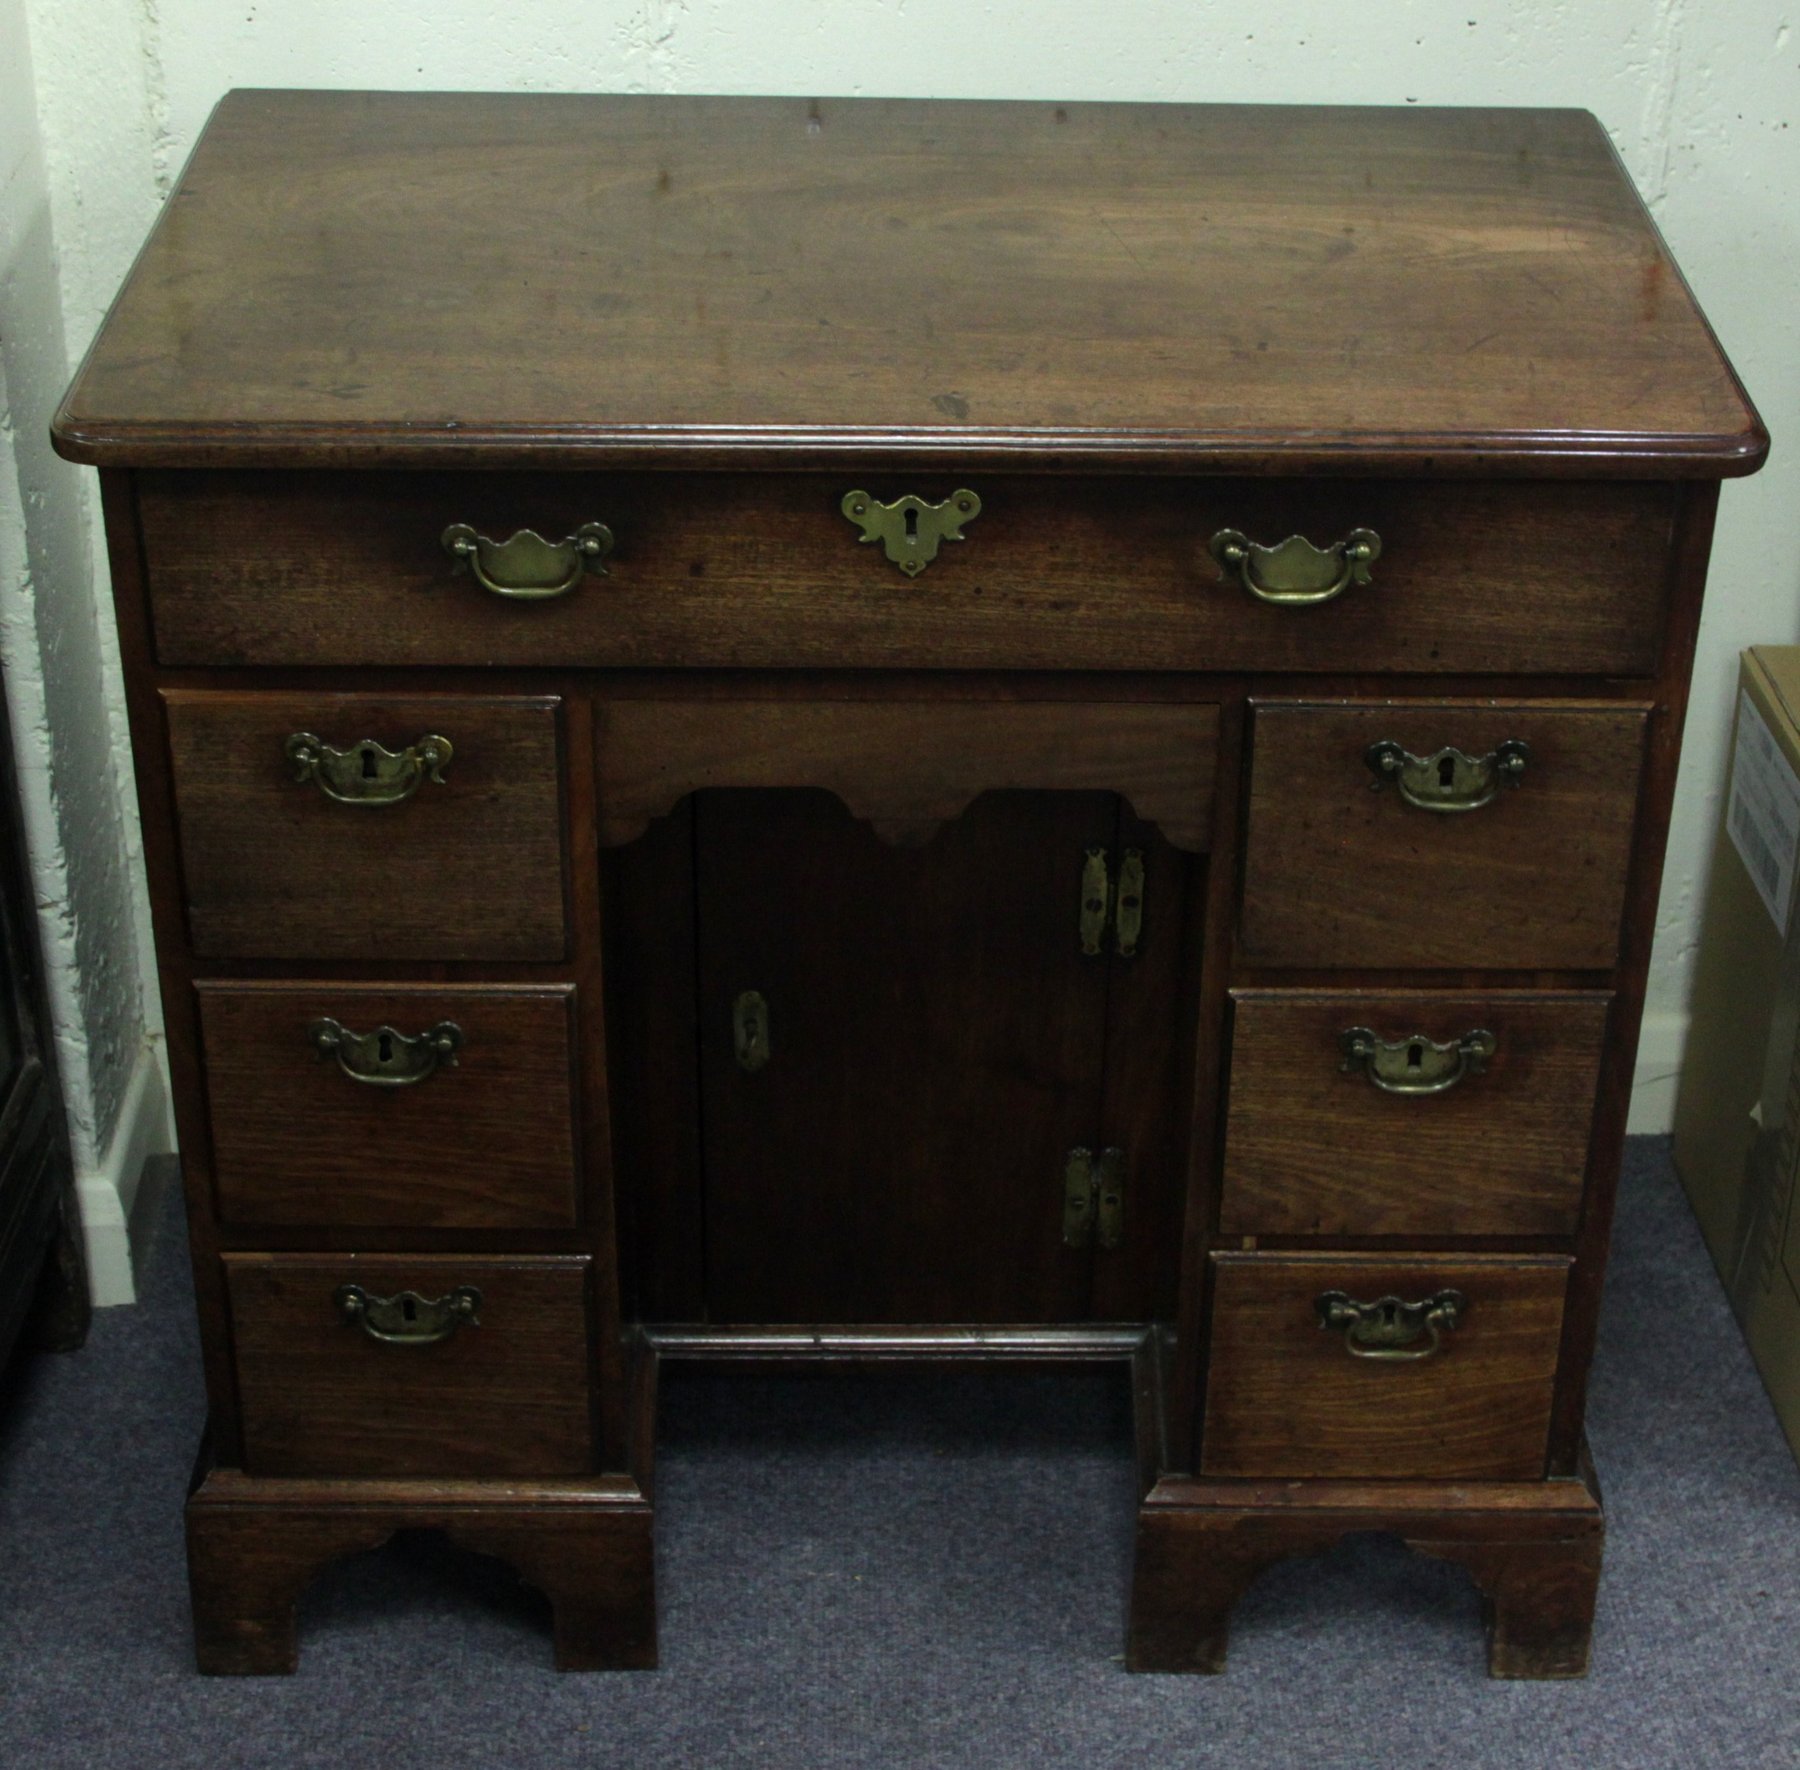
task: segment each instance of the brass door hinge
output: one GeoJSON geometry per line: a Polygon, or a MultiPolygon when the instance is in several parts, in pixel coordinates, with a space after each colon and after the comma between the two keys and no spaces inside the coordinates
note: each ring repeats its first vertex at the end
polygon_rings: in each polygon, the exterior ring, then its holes
{"type": "Polygon", "coordinates": [[[1063,1193],[1063,1239],[1066,1246],[1081,1247],[1095,1240],[1102,1249],[1117,1249],[1123,1238],[1124,1204],[1124,1151],[1116,1146],[1104,1149],[1097,1156],[1085,1146],[1069,1150],[1065,1165],[1063,1193]]]}
{"type": "Polygon", "coordinates": [[[1091,957],[1100,955],[1111,911],[1111,885],[1109,859],[1106,848],[1092,845],[1085,852],[1081,881],[1080,913],[1078,922],[1082,954],[1091,957]]]}
{"type": "Polygon", "coordinates": [[[1105,952],[1109,928],[1112,934],[1112,951],[1121,958],[1136,958],[1142,942],[1146,869],[1143,850],[1134,848],[1122,851],[1115,890],[1110,857],[1105,846],[1093,845],[1084,850],[1078,923],[1081,953],[1092,958],[1105,952]]]}
{"type": "Polygon", "coordinates": [[[1137,955],[1143,932],[1143,904],[1145,885],[1145,867],[1143,850],[1126,848],[1122,854],[1115,918],[1115,951],[1119,957],[1131,958],[1137,955]]]}

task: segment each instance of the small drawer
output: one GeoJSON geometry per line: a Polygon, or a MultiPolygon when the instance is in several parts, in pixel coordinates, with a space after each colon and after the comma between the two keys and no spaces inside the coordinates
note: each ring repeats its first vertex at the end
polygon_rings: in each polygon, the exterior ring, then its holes
{"type": "Polygon", "coordinates": [[[429,665],[1426,671],[1651,674],[1659,651],[1676,488],[1650,482],[1404,481],[899,473],[849,465],[836,475],[144,472],[136,480],[158,659],[166,665],[429,665]],[[940,505],[965,488],[980,500],[961,532],[898,562],[845,511],[848,494],[940,505]],[[501,544],[528,530],[553,546],[477,554],[488,584],[445,549],[451,531],[501,544]],[[1366,530],[1379,544],[1362,583],[1344,548],[1366,530]],[[1234,532],[1251,546],[1240,563],[1214,556],[1215,541],[1234,532]],[[1275,549],[1296,535],[1318,552],[1275,549]]]}
{"type": "Polygon", "coordinates": [[[1212,1329],[1200,1472],[1236,1477],[1535,1479],[1543,1476],[1570,1260],[1547,1256],[1427,1256],[1223,1253],[1213,1255],[1212,1329]],[[1384,1303],[1393,1325],[1380,1322],[1384,1303]]]}
{"type": "Polygon", "coordinates": [[[573,986],[447,988],[207,982],[197,984],[218,1209],[223,1223],[270,1226],[535,1228],[571,1225],[578,1218],[574,1000],[573,986]]]}
{"type": "Polygon", "coordinates": [[[1383,702],[1261,705],[1256,711],[1239,951],[1249,963],[1370,968],[1608,969],[1617,959],[1648,713],[1632,704],[1584,708],[1538,703],[1383,702]]]}
{"type": "Polygon", "coordinates": [[[248,1474],[268,1476],[549,1476],[589,1472],[593,1464],[586,1259],[254,1254],[224,1255],[248,1474]],[[361,1292],[360,1311],[345,1294],[346,1286],[361,1292]]]}
{"type": "Polygon", "coordinates": [[[201,957],[552,960],[566,950],[558,700],[519,698],[164,691],[191,943],[201,957]]]}
{"type": "Polygon", "coordinates": [[[1611,996],[1605,993],[1486,992],[1477,994],[1235,991],[1220,1232],[1235,1235],[1572,1235],[1577,1227],[1611,996]]]}

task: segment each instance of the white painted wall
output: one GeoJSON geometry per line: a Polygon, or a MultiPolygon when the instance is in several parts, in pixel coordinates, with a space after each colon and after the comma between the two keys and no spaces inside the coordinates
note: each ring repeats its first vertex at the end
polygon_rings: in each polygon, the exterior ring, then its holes
{"type": "MultiPolygon", "coordinates": [[[[90,613],[96,564],[75,532],[79,474],[40,459],[39,394],[57,355],[84,349],[147,224],[218,96],[232,85],[476,88],[1586,106],[1604,121],[1776,436],[1774,462],[1758,479],[1726,487],[1659,929],[1634,1125],[1666,1123],[1671,1091],[1661,1083],[1679,1051],[1711,830],[1718,813],[1735,654],[1748,643],[1800,641],[1800,30],[1789,27],[1800,0],[1366,0],[1354,7],[1318,0],[991,0],[608,0],[440,0],[433,6],[323,0],[0,0],[0,112],[34,89],[41,147],[7,206],[40,216],[31,262],[50,260],[64,340],[39,332],[45,367],[6,371],[18,405],[18,478],[40,472],[60,540],[45,567],[75,625],[90,613]],[[34,74],[8,51],[27,15],[34,74]]],[[[116,1067],[99,1044],[122,1035],[97,1002],[141,969],[115,905],[118,856],[133,853],[130,814],[122,809],[110,825],[66,815],[40,832],[51,873],[59,838],[75,931],[67,943],[70,1049],[80,1028],[98,1035],[87,1110],[96,1140],[119,1111],[116,1067]],[[107,880],[90,939],[73,889],[83,867],[107,880]]],[[[70,753],[93,765],[118,732],[113,703],[87,702],[87,724],[67,730],[70,753]]],[[[108,647],[92,638],[67,678],[69,699],[117,687],[108,647]]],[[[23,616],[5,631],[9,659],[29,649],[23,616]]],[[[0,503],[0,569],[19,525],[0,503]]],[[[41,276],[22,312],[50,320],[41,276]]]]}
{"type": "Polygon", "coordinates": [[[55,1033],[96,1299],[128,1302],[132,1291],[126,1222],[145,1155],[170,1143],[159,1049],[160,1022],[144,969],[143,908],[134,801],[129,792],[116,648],[110,619],[100,620],[96,600],[104,569],[95,541],[91,477],[72,473],[50,451],[46,427],[70,372],[63,298],[66,282],[52,217],[50,170],[24,5],[0,0],[0,387],[6,410],[0,438],[0,641],[55,1033]]]}

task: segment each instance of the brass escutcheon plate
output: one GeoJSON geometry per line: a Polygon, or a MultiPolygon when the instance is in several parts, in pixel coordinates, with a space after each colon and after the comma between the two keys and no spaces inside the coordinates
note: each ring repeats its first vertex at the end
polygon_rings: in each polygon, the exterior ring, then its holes
{"type": "Polygon", "coordinates": [[[1481,809],[1494,801],[1504,789],[1516,788],[1522,781],[1533,752],[1523,739],[1507,738],[1485,755],[1475,756],[1451,745],[1424,756],[1414,755],[1393,739],[1378,740],[1365,751],[1364,762],[1375,778],[1373,785],[1378,789],[1392,782],[1406,804],[1420,810],[1442,813],[1461,813],[1481,809]]]}
{"type": "Polygon", "coordinates": [[[408,1036],[385,1024],[366,1034],[355,1033],[331,1017],[312,1022],[307,1035],[319,1057],[334,1057],[343,1073],[355,1082],[385,1088],[412,1086],[431,1078],[442,1065],[454,1065],[464,1041],[462,1031],[453,1021],[442,1021],[418,1035],[408,1036]]]}
{"type": "Polygon", "coordinates": [[[1498,1048],[1494,1033],[1475,1028],[1458,1040],[1436,1041],[1419,1032],[1399,1039],[1382,1039],[1370,1027],[1358,1026],[1345,1029],[1340,1035],[1341,1070],[1348,1074],[1363,1073],[1372,1085],[1385,1092],[1406,1096],[1429,1096],[1445,1093],[1471,1075],[1481,1075],[1498,1048]]]}
{"type": "Polygon", "coordinates": [[[981,513],[981,499],[971,490],[961,488],[941,503],[933,504],[911,494],[887,504],[877,502],[864,490],[851,491],[840,501],[843,514],[861,529],[863,543],[881,542],[887,558],[909,576],[917,576],[937,555],[941,541],[963,541],[962,525],[981,513]]]}
{"type": "Polygon", "coordinates": [[[386,1298],[370,1293],[357,1283],[339,1285],[332,1295],[342,1321],[358,1328],[369,1339],[391,1346],[420,1347],[439,1344],[452,1338],[460,1327],[479,1328],[483,1295],[477,1286],[461,1284],[442,1297],[428,1298],[410,1289],[386,1298]]]}
{"type": "Polygon", "coordinates": [[[426,779],[444,785],[444,771],[454,756],[454,747],[446,737],[428,733],[401,751],[391,751],[374,739],[363,739],[344,750],[331,745],[312,732],[294,732],[286,739],[285,752],[298,783],[312,782],[325,797],[339,804],[375,807],[397,804],[409,798],[426,779]]]}

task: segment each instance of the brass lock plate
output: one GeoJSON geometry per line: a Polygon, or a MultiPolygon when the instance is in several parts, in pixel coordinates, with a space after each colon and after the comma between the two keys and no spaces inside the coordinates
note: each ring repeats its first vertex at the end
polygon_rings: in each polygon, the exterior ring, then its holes
{"type": "Polygon", "coordinates": [[[368,1033],[355,1033],[328,1016],[315,1022],[308,1028],[307,1037],[320,1057],[334,1057],[345,1075],[360,1083],[389,1089],[415,1085],[431,1078],[443,1064],[454,1065],[465,1038],[459,1025],[445,1020],[417,1035],[409,1036],[386,1024],[368,1033]]]}
{"type": "Polygon", "coordinates": [[[344,805],[387,806],[407,800],[425,780],[444,785],[444,771],[454,757],[454,746],[442,735],[427,734],[401,751],[392,751],[370,737],[344,748],[335,747],[311,732],[290,733],[284,747],[297,783],[313,783],[326,798],[344,805]]]}
{"type": "Polygon", "coordinates": [[[933,504],[911,494],[884,505],[863,490],[848,492],[841,502],[842,513],[862,530],[862,542],[882,544],[886,557],[910,577],[918,576],[936,557],[942,541],[963,541],[962,526],[981,512],[981,500],[972,490],[959,489],[943,502],[933,504]]]}
{"type": "Polygon", "coordinates": [[[1370,746],[1363,757],[1378,790],[1392,781],[1406,804],[1429,812],[1460,813],[1478,810],[1493,802],[1503,789],[1518,787],[1531,759],[1530,746],[1523,740],[1509,737],[1484,756],[1475,756],[1449,745],[1425,756],[1414,755],[1393,739],[1382,740],[1370,746]]]}
{"type": "Polygon", "coordinates": [[[732,1015],[735,1058],[739,1068],[748,1074],[755,1074],[765,1067],[771,1055],[767,1002],[759,991],[750,990],[741,993],[734,999],[732,1015]]]}

